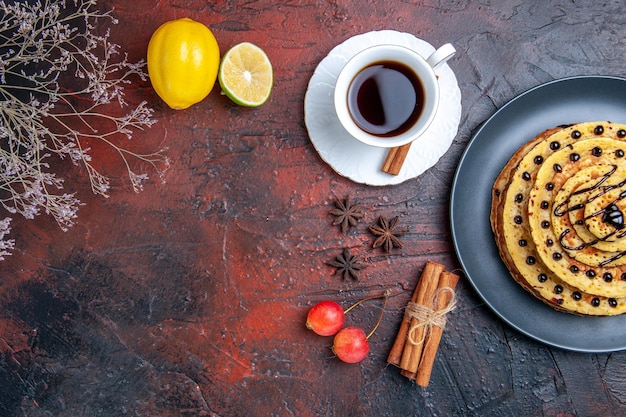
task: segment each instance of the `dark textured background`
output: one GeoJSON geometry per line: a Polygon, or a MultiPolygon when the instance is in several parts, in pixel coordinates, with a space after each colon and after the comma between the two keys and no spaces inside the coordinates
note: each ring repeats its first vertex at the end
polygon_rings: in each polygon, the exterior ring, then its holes
{"type": "MultiPolygon", "coordinates": [[[[592,74],[626,76],[626,21],[622,1],[562,0],[486,0],[366,1],[263,1],[101,0],[102,8],[113,8],[119,24],[111,28],[111,36],[133,60],[143,59],[150,35],[165,20],[189,16],[211,27],[223,52],[240,41],[252,41],[267,51],[276,72],[272,98],[260,109],[235,107],[215,89],[205,101],[185,111],[171,111],[159,100],[147,82],[137,81],[126,90],[131,103],[146,99],[156,111],[157,125],[132,139],[146,151],[167,145],[172,164],[163,184],[152,182],[139,194],[132,193],[122,167],[112,156],[106,172],[116,180],[109,200],[92,196],[84,171],[60,168],[68,178],[68,191],[76,191],[83,203],[76,226],[64,234],[46,217],[13,223],[18,251],[0,264],[0,416],[618,416],[626,414],[626,353],[582,354],[546,347],[510,329],[485,306],[463,278],[458,286],[459,308],[449,317],[429,388],[419,388],[385,363],[403,312],[424,263],[431,258],[453,271],[459,268],[451,242],[448,215],[450,186],[458,161],[473,132],[501,105],[529,88],[565,76],[592,74]],[[341,178],[322,162],[309,141],[303,119],[303,102],[307,84],[317,64],[335,45],[356,34],[382,28],[410,32],[436,45],[451,41],[459,51],[451,63],[462,92],[463,115],[457,138],[441,160],[419,178],[394,187],[366,187],[341,178]],[[346,365],[331,356],[331,339],[314,336],[303,327],[308,308],[322,299],[333,299],[345,305],[390,287],[393,291],[382,325],[371,339],[371,353],[361,364],[346,365]],[[373,239],[366,228],[380,215],[399,216],[411,232],[403,238],[404,248],[387,255],[370,247],[373,239]],[[342,236],[328,214],[333,198],[350,195],[365,207],[366,216],[357,228],[342,236]],[[343,281],[325,264],[347,246],[370,264],[358,282],[343,281]]],[[[347,321],[371,329],[379,314],[381,302],[373,301],[353,311],[347,321]]]]}

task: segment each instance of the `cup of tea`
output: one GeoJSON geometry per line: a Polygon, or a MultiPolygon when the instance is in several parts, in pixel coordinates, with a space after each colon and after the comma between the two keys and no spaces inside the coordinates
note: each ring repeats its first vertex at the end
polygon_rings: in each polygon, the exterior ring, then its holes
{"type": "Polygon", "coordinates": [[[444,63],[456,53],[455,48],[449,43],[442,46],[426,58],[415,51],[404,46],[392,45],[380,45],[369,47],[358,53],[348,61],[338,75],[334,92],[334,104],[339,121],[348,133],[359,141],[372,146],[390,148],[404,145],[413,141],[425,132],[435,117],[439,104],[440,90],[435,68],[444,63]]]}

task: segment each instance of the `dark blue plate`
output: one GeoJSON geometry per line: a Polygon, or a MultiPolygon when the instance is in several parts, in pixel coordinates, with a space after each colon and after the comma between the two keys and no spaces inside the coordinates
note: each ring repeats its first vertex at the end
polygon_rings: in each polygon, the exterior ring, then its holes
{"type": "Polygon", "coordinates": [[[607,352],[626,349],[626,315],[611,317],[583,317],[557,311],[537,299],[514,281],[499,256],[490,225],[491,190],[496,177],[508,160],[518,148],[544,130],[558,125],[600,120],[626,123],[626,79],[616,77],[582,76],[556,80],[536,87],[520,95],[502,107],[483,124],[471,140],[463,154],[453,181],[450,212],[452,235],[456,253],[469,280],[482,299],[501,319],[525,335],[552,346],[580,352],[607,352]]]}

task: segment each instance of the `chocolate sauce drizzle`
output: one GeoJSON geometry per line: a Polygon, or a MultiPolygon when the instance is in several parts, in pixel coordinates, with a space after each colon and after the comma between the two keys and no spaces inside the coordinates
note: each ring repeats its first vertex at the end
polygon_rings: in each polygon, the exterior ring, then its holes
{"type": "MultiPolygon", "coordinates": [[[[577,190],[569,197],[555,207],[554,211],[554,215],[560,217],[570,212],[578,210],[584,209],[586,205],[592,202],[599,197],[617,188],[620,188],[626,185],[626,178],[615,185],[603,185],[617,170],[617,165],[612,165],[612,169],[601,177],[596,183],[589,187],[577,190]],[[597,191],[584,202],[571,206],[568,205],[572,196],[586,193],[593,191],[597,191]]],[[[578,251],[602,241],[605,241],[613,237],[622,238],[626,236],[626,230],[623,230],[626,226],[624,219],[624,215],[616,204],[619,201],[626,198],[626,191],[622,191],[617,198],[602,209],[585,217],[584,221],[601,214],[603,222],[612,226],[615,230],[607,235],[574,247],[564,244],[564,239],[572,231],[568,228],[563,231],[559,237],[559,242],[562,247],[567,250],[578,251]]],[[[626,250],[600,263],[598,267],[603,267],[625,256],[626,256],[626,250]]]]}

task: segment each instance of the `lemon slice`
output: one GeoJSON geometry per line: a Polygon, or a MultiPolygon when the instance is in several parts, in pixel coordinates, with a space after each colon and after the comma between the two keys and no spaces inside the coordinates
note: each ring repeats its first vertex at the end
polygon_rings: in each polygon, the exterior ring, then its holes
{"type": "Polygon", "coordinates": [[[250,42],[243,42],[232,47],[223,57],[219,68],[218,79],[223,92],[234,102],[241,106],[256,107],[266,102],[270,95],[273,85],[273,72],[270,60],[262,49],[250,42]]]}

